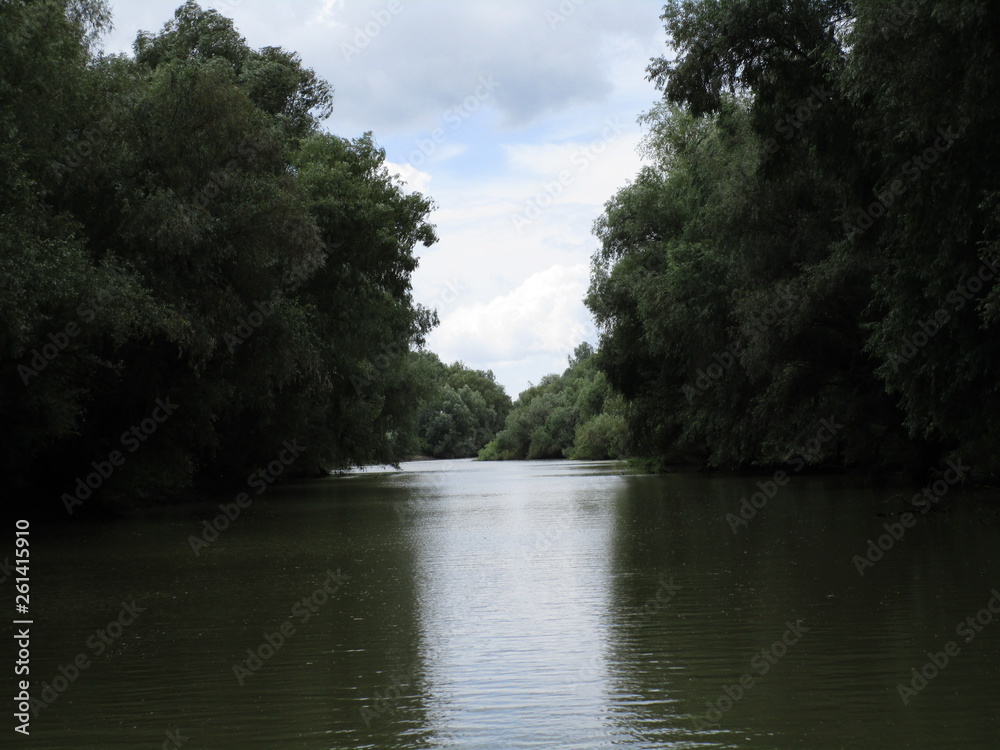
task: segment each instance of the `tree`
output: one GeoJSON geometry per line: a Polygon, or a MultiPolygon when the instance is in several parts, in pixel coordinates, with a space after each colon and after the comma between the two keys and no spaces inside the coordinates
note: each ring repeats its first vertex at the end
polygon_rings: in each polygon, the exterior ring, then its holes
{"type": "Polygon", "coordinates": [[[431,352],[422,352],[415,355],[421,363],[426,395],[422,398],[419,410],[418,451],[436,458],[462,458],[475,456],[495,435],[510,407],[510,399],[490,371],[472,370],[459,361],[446,366],[431,352]]]}
{"type": "Polygon", "coordinates": [[[101,495],[133,498],[177,490],[197,481],[245,482],[249,472],[273,460],[287,440],[301,440],[308,448],[288,473],[314,473],[354,464],[398,461],[411,449],[418,413],[410,395],[420,374],[410,358],[437,317],[413,302],[410,287],[415,245],[435,242],[428,199],[403,190],[371,133],[353,141],[320,132],[319,123],[331,110],[331,88],[289,52],[273,47],[251,50],[227,18],[188,1],[159,32],[139,35],[134,56],[94,56],[92,35],[109,22],[106,6],[87,0],[68,3],[20,1],[0,5],[0,47],[6,62],[0,74],[0,149],[10,167],[0,179],[4,324],[0,328],[0,398],[6,419],[0,438],[15,484],[50,480],[53,489],[64,488],[122,446],[122,430],[143,421],[164,398],[178,406],[102,484],[101,495]]]}
{"type": "Polygon", "coordinates": [[[594,229],[601,241],[587,301],[602,331],[597,363],[626,401],[633,447],[662,459],[696,457],[714,467],[786,462],[822,415],[834,415],[846,428],[812,461],[907,470],[918,478],[948,453],[976,454],[981,472],[993,471],[997,460],[992,423],[972,413],[994,407],[996,354],[988,334],[997,293],[991,281],[975,305],[968,300],[954,328],[940,336],[921,330],[960,280],[973,277],[995,249],[993,147],[985,141],[995,99],[982,97],[981,87],[953,85],[954,77],[969,69],[995,87],[995,63],[981,54],[998,16],[987,2],[970,2],[960,11],[932,2],[888,14],[883,4],[763,0],[673,2],[666,4],[663,17],[677,57],[653,60],[648,75],[664,92],[665,102],[647,115],[646,153],[652,163],[610,202],[594,229]],[[900,346],[915,330],[929,341],[912,366],[901,367],[900,346]],[[957,117],[967,123],[960,139],[937,130],[957,117]],[[938,163],[934,179],[920,179],[926,168],[913,155],[938,163]],[[926,209],[942,202],[948,209],[940,214],[926,209]]]}
{"type": "Polygon", "coordinates": [[[113,136],[114,124],[103,118],[107,108],[97,101],[87,67],[93,35],[108,25],[108,11],[104,3],[80,1],[67,6],[52,2],[15,2],[0,4],[0,53],[5,61],[0,71],[0,149],[5,167],[0,177],[0,275],[3,279],[0,308],[0,409],[5,417],[0,439],[0,466],[14,488],[61,475],[60,467],[40,458],[46,452],[57,458],[61,441],[73,439],[103,374],[116,365],[92,346],[101,340],[124,341],[159,328],[162,311],[141,286],[138,276],[122,258],[108,252],[97,258],[88,250],[82,218],[62,208],[62,194],[75,175],[97,159],[113,136]]]}
{"type": "Polygon", "coordinates": [[[619,412],[620,404],[614,396],[604,375],[595,368],[593,346],[583,342],[569,359],[569,366],[562,375],[547,375],[538,384],[522,392],[507,417],[504,427],[478,454],[484,460],[575,458],[618,458],[626,454],[623,433],[624,420],[619,412]]]}

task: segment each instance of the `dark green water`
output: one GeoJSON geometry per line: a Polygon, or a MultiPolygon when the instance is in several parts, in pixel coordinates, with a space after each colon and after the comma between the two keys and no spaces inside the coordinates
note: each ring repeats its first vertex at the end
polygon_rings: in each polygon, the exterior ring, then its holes
{"type": "Polygon", "coordinates": [[[403,472],[372,473],[268,490],[196,557],[187,539],[215,514],[210,505],[144,513],[130,520],[33,531],[33,690],[36,696],[82,653],[90,662],[31,723],[31,738],[6,745],[36,748],[158,748],[177,739],[183,748],[448,748],[498,750],[509,748],[991,748],[1000,745],[1000,616],[988,612],[993,588],[1000,589],[1000,524],[975,498],[957,496],[950,512],[923,515],[862,578],[853,561],[894,517],[876,517],[890,491],[860,489],[844,480],[795,477],[735,535],[726,519],[757,479],[692,475],[620,476],[616,465],[561,462],[488,464],[456,461],[406,464],[403,472]],[[951,641],[956,656],[904,704],[897,687],[951,641]],[[112,629],[98,637],[132,600],[142,611],[112,629]],[[248,648],[266,656],[276,633],[284,640],[268,659],[248,663],[248,648]],[[986,624],[961,625],[978,612],[986,624]]]}

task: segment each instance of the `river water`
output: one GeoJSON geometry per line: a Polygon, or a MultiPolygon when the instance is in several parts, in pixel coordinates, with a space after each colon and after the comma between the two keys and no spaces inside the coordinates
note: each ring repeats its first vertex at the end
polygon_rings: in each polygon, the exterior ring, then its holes
{"type": "Polygon", "coordinates": [[[294,748],[619,749],[660,748],[994,748],[1000,743],[1000,630],[1000,584],[1000,521],[984,501],[955,491],[904,528],[890,490],[861,488],[847,479],[794,476],[745,524],[730,523],[761,478],[697,475],[635,476],[616,463],[443,461],[414,463],[303,484],[272,487],[194,553],[190,539],[219,508],[196,505],[146,511],[124,520],[35,529],[32,538],[32,691],[49,705],[37,707],[27,748],[294,748]]]}

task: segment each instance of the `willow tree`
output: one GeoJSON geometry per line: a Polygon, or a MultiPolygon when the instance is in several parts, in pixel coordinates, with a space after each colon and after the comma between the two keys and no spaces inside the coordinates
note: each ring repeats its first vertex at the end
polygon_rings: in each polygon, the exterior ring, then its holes
{"type": "Polygon", "coordinates": [[[2,390],[5,418],[2,440],[21,480],[64,487],[121,446],[123,431],[147,418],[158,402],[167,399],[179,406],[103,484],[102,493],[133,496],[184,487],[197,480],[245,481],[248,472],[274,458],[287,439],[308,445],[291,471],[314,472],[354,463],[400,460],[415,418],[415,405],[405,397],[411,373],[395,363],[421,341],[436,318],[413,302],[409,289],[417,245],[435,242],[427,198],[406,192],[384,166],[384,155],[370,135],[351,141],[320,130],[332,107],[332,90],[293,53],[274,47],[252,50],[224,16],[188,1],[158,33],[141,32],[132,55],[99,56],[90,48],[93,37],[108,20],[106,7],[94,2],[20,2],[0,5],[3,117],[0,146],[10,167],[0,179],[4,316],[2,390]]]}
{"type": "Polygon", "coordinates": [[[988,137],[997,78],[992,43],[998,12],[986,2],[914,4],[905,14],[877,3],[756,0],[667,3],[663,16],[675,57],[652,60],[648,75],[663,90],[665,102],[647,117],[649,167],[611,201],[596,228],[603,247],[596,257],[589,303],[602,330],[600,364],[633,406],[633,435],[651,454],[696,456],[714,466],[786,461],[825,416],[846,425],[812,460],[926,471],[947,455],[976,455],[980,472],[992,471],[998,461],[992,415],[996,411],[995,290],[991,279],[972,282],[979,294],[938,324],[934,317],[958,284],[977,275],[996,250],[995,149],[988,137]]]}

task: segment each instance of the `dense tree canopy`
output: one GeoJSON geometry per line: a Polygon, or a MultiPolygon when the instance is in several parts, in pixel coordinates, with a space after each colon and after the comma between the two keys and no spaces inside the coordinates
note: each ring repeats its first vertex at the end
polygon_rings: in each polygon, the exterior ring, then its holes
{"type": "Polygon", "coordinates": [[[132,55],[100,55],[93,46],[111,16],[102,0],[13,0],[0,5],[0,274],[0,463],[11,487],[43,486],[64,505],[177,491],[198,482],[239,482],[298,440],[292,473],[315,474],[350,465],[397,461],[417,451],[436,457],[528,458],[649,456],[660,462],[729,467],[789,462],[824,423],[841,426],[807,457],[810,463],[908,471],[919,480],[949,457],[965,460],[982,480],[1000,472],[1000,285],[1000,145],[993,136],[1000,111],[1000,9],[986,0],[905,3],[762,0],[670,0],[663,15],[674,57],[652,60],[647,73],[665,97],[644,119],[646,167],[608,202],[594,229],[599,240],[587,301],[601,333],[598,351],[582,344],[564,374],[547,376],[512,403],[491,373],[444,363],[422,348],[437,316],[411,299],[416,247],[436,242],[428,198],[403,190],[371,133],[351,141],[320,130],[332,107],[332,89],[291,52],[274,47],[252,50],[226,17],[188,1],[159,32],[139,34],[132,55]]]}
{"type": "Polygon", "coordinates": [[[1000,8],[986,0],[896,4],[769,0],[671,0],[662,15],[676,57],[653,60],[648,75],[664,92],[664,101],[646,116],[648,166],[610,201],[595,228],[602,247],[595,257],[588,303],[602,331],[597,364],[626,399],[633,442],[664,461],[694,459],[716,467],[786,462],[824,417],[845,425],[811,460],[819,463],[908,470],[919,479],[945,458],[961,456],[983,477],[1000,470],[1000,438],[994,416],[1000,408],[996,276],[1000,150],[993,136],[998,110],[1000,8]]]}
{"type": "Polygon", "coordinates": [[[475,456],[495,435],[502,427],[511,407],[511,399],[496,381],[492,371],[479,371],[468,368],[460,361],[446,367],[433,352],[415,353],[420,375],[418,379],[425,387],[418,414],[417,444],[414,449],[424,455],[436,458],[461,458],[475,456]]]}
{"type": "Polygon", "coordinates": [[[346,465],[399,460],[411,446],[416,425],[410,352],[421,345],[437,317],[414,303],[409,290],[416,246],[437,240],[427,218],[432,204],[420,194],[406,193],[388,170],[371,134],[353,141],[321,132],[318,125],[331,112],[332,90],[293,54],[277,48],[250,49],[226,17],[188,1],[159,32],[139,35],[133,56],[97,56],[89,43],[108,21],[107,7],[95,0],[29,2],[18,0],[0,5],[0,148],[6,168],[0,178],[0,310],[0,408],[5,417],[0,442],[4,474],[14,486],[48,482],[56,495],[91,495],[77,480],[94,472],[103,495],[136,497],[184,487],[197,480],[239,481],[295,440],[306,447],[289,472],[312,473],[346,465]]]}
{"type": "Polygon", "coordinates": [[[478,457],[485,460],[535,459],[554,458],[595,459],[618,458],[624,456],[626,448],[625,423],[621,413],[620,399],[613,395],[605,375],[595,368],[593,347],[585,343],[577,347],[563,375],[546,375],[539,384],[522,392],[507,417],[503,428],[490,443],[481,450],[478,457]]]}

